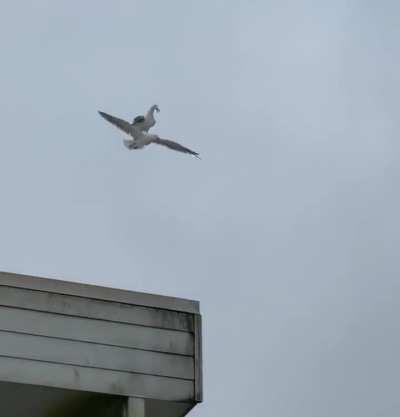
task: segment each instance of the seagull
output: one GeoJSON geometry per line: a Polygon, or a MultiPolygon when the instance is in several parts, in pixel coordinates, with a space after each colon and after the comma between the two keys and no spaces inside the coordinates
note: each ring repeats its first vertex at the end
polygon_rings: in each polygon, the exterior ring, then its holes
{"type": "Polygon", "coordinates": [[[136,116],[132,123],[106,113],[101,111],[98,112],[103,118],[124,132],[128,137],[123,140],[124,145],[130,150],[141,149],[152,143],[158,144],[179,152],[190,154],[200,159],[199,154],[196,152],[178,143],[168,139],[161,138],[157,135],[148,133],[148,130],[155,124],[155,120],[153,114],[158,106],[153,105],[145,116],[136,116]]]}

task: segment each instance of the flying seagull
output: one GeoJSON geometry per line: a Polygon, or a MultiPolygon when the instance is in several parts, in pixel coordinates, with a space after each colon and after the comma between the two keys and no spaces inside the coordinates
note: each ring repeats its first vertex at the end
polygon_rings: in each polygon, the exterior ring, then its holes
{"type": "Polygon", "coordinates": [[[146,116],[137,116],[131,123],[101,111],[99,113],[103,118],[124,132],[128,137],[123,142],[126,147],[131,150],[144,148],[146,146],[152,143],[158,144],[180,152],[192,155],[200,159],[199,154],[196,152],[178,143],[171,140],[161,138],[157,135],[148,133],[148,130],[155,124],[155,120],[153,116],[154,110],[159,107],[155,106],[152,106],[146,116]]]}

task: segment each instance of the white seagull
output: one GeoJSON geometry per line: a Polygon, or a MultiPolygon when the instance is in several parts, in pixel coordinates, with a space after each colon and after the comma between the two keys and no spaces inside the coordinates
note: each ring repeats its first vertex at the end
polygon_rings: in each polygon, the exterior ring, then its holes
{"type": "Polygon", "coordinates": [[[141,149],[152,143],[159,144],[174,150],[192,155],[200,159],[199,154],[196,152],[178,143],[171,140],[161,138],[157,135],[148,133],[148,130],[155,124],[154,111],[159,111],[158,106],[154,105],[150,109],[145,116],[139,116],[135,117],[132,123],[126,121],[101,111],[98,112],[103,118],[124,132],[128,137],[123,142],[126,147],[131,150],[136,149],[141,149]]]}

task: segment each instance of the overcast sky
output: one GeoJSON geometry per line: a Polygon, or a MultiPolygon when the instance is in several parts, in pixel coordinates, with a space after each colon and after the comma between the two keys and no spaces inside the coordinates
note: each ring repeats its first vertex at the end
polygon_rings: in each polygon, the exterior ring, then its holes
{"type": "Polygon", "coordinates": [[[0,237],[0,269],[200,300],[204,318],[205,402],[190,413],[194,417],[392,417],[400,414],[399,191],[400,170],[399,75],[400,3],[396,1],[343,0],[165,1],[15,1],[2,1],[0,20],[0,100],[1,122],[0,182],[1,198],[0,237]],[[153,145],[142,151],[130,152],[122,146],[120,133],[97,115],[98,108],[129,120],[155,103],[161,108],[155,130],[164,137],[178,140],[201,153],[202,161],[153,145]]]}

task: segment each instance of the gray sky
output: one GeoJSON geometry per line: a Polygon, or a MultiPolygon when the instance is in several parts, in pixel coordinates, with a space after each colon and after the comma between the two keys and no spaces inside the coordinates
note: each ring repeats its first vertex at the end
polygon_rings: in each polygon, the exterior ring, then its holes
{"type": "Polygon", "coordinates": [[[399,178],[400,174],[399,73],[399,1],[283,1],[82,1],[3,1],[0,19],[1,76],[0,81],[0,178],[1,200],[0,269],[198,299],[204,315],[205,402],[192,411],[191,416],[356,417],[391,417],[399,414],[399,289],[399,178]],[[97,115],[98,109],[131,119],[155,102],[161,107],[156,131],[201,152],[202,161],[155,146],[131,153],[122,146],[120,133],[97,115]]]}

